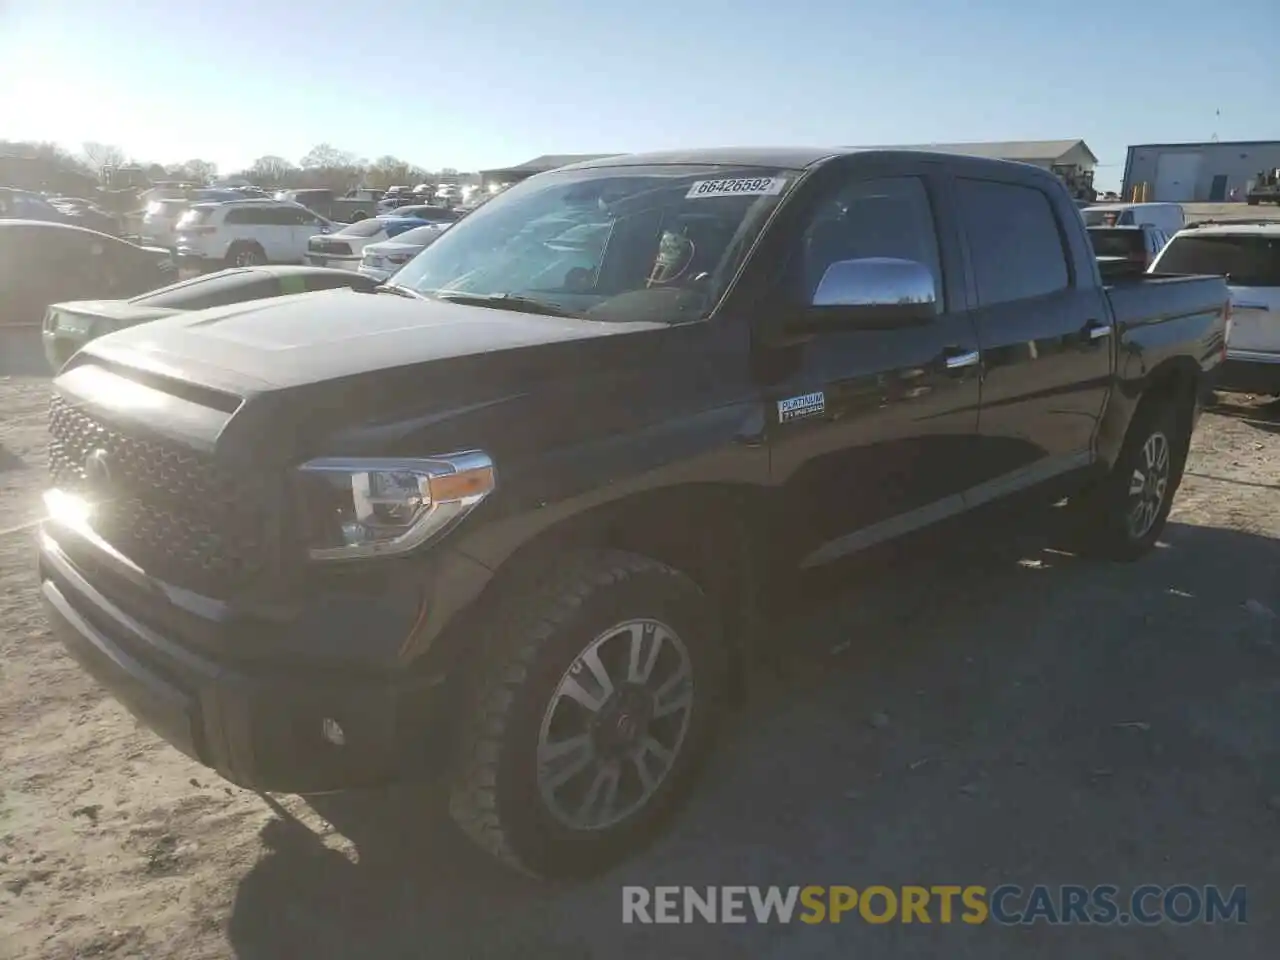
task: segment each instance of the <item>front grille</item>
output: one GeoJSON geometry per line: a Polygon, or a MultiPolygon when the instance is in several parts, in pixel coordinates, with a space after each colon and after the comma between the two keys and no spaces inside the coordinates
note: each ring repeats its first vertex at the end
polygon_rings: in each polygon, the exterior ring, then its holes
{"type": "Polygon", "coordinates": [[[55,395],[51,403],[49,465],[55,487],[80,494],[95,504],[92,525],[96,533],[142,569],[164,581],[213,597],[224,597],[249,583],[264,570],[266,520],[261,498],[251,483],[216,464],[212,457],[168,440],[144,438],[108,425],[55,395]],[[89,477],[85,460],[101,449],[110,475],[89,477]]]}

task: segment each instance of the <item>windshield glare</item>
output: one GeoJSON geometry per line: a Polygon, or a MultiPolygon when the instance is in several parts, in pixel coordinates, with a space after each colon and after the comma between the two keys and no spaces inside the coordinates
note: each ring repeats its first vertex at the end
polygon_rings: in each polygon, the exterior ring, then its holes
{"type": "Polygon", "coordinates": [[[699,165],[586,168],[539,175],[510,189],[454,225],[398,273],[396,283],[428,295],[510,296],[537,300],[592,319],[670,322],[703,318],[713,308],[766,219],[796,178],[796,171],[699,165]]]}

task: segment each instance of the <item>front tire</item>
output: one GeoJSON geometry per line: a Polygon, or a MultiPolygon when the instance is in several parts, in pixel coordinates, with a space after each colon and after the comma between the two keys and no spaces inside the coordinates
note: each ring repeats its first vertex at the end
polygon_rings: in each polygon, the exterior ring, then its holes
{"type": "Polygon", "coordinates": [[[657,561],[618,550],[577,551],[539,584],[505,597],[488,631],[450,801],[450,814],[475,843],[517,870],[539,878],[589,877],[634,852],[653,838],[690,789],[713,737],[724,699],[723,643],[713,605],[687,576],[657,561]]]}
{"type": "Polygon", "coordinates": [[[1108,476],[1094,489],[1085,494],[1074,505],[1083,522],[1084,552],[1100,558],[1127,562],[1139,559],[1152,549],[1164,528],[1181,480],[1189,443],[1189,418],[1183,417],[1174,396],[1154,394],[1140,405],[1129,428],[1121,452],[1108,476]]]}

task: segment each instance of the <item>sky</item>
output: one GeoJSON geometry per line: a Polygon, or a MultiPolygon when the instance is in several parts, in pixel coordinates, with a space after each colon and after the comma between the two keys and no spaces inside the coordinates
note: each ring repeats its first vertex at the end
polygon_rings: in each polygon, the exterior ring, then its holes
{"type": "Polygon", "coordinates": [[[56,141],[77,152],[86,140],[118,145],[133,159],[172,163],[200,157],[228,174],[269,153],[295,161],[321,141],[370,159],[389,154],[430,169],[502,167],[548,153],[600,153],[726,145],[888,145],[993,140],[1084,139],[1099,158],[1098,186],[1118,187],[1129,143],[1280,139],[1274,0],[1164,0],[1148,3],[1064,3],[1060,0],[582,0],[492,0],[474,5],[424,0],[367,6],[347,0],[225,0],[213,4],[98,0],[0,0],[0,138],[56,141]]]}

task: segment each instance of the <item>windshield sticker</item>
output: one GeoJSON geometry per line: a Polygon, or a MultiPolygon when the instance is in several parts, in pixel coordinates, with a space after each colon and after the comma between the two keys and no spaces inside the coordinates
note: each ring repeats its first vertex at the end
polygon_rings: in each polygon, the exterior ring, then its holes
{"type": "Polygon", "coordinates": [[[767,196],[780,194],[786,185],[788,179],[780,177],[761,177],[694,181],[686,195],[686,199],[696,199],[733,196],[767,196]]]}

